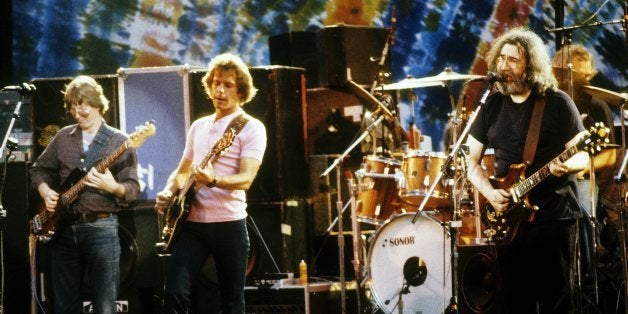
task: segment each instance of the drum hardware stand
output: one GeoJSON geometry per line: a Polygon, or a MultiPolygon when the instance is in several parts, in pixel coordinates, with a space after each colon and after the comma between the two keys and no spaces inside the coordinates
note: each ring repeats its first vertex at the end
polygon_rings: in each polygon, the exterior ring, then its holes
{"type": "MultiPolygon", "coordinates": [[[[411,102],[411,117],[408,128],[409,135],[409,139],[408,143],[411,144],[408,148],[411,149],[421,150],[421,146],[422,138],[420,130],[416,126],[415,121],[415,106],[417,98],[416,93],[415,95],[414,89],[410,89],[409,93],[411,102]]],[[[406,152],[406,149],[403,150],[406,152]]]]}
{"type": "MultiPolygon", "coordinates": [[[[346,313],[346,291],[344,257],[344,243],[343,221],[342,216],[343,210],[340,187],[341,187],[340,170],[340,166],[345,157],[367,136],[368,136],[370,131],[380,123],[384,119],[384,115],[382,114],[362,132],[362,134],[337,158],[334,161],[320,176],[321,177],[327,176],[334,168],[337,168],[336,172],[337,184],[337,197],[336,208],[338,212],[337,220],[338,228],[339,263],[341,294],[341,313],[346,313]]],[[[355,220],[356,216],[355,205],[355,200],[353,188],[353,183],[351,183],[350,188],[352,211],[352,220],[355,220]]],[[[353,262],[356,269],[356,281],[360,284],[361,278],[361,264],[359,260],[353,262]]],[[[356,285],[356,289],[358,308],[360,311],[360,289],[359,285],[356,285]]],[[[354,256],[358,256],[359,253],[355,252],[358,248],[354,245],[354,256]]],[[[353,237],[355,242],[357,239],[356,230],[354,231],[353,237]]]]}
{"type": "MultiPolygon", "coordinates": [[[[589,269],[591,271],[593,283],[594,303],[596,306],[599,302],[599,295],[597,269],[598,255],[597,237],[598,233],[598,227],[596,215],[597,208],[596,207],[596,184],[594,163],[591,155],[589,174],[589,204],[591,213],[585,212],[584,214],[589,216],[587,221],[590,225],[591,229],[592,243],[592,249],[585,253],[587,254],[591,253],[589,269]]],[[[583,294],[582,281],[582,258],[581,245],[582,241],[586,241],[586,239],[580,239],[581,232],[577,231],[577,237],[576,248],[577,252],[576,259],[576,283],[578,294],[578,305],[582,312],[582,298],[586,299],[590,302],[583,294]]],[[[570,29],[565,31],[565,36],[563,37],[564,45],[567,45],[567,94],[573,99],[574,95],[573,74],[573,67],[571,51],[572,37],[572,30],[570,29]]],[[[577,230],[581,227],[578,223],[577,230]]]]}
{"type": "Polygon", "coordinates": [[[626,225],[625,216],[627,203],[626,194],[628,191],[624,191],[624,186],[623,184],[626,180],[626,167],[628,163],[628,149],[626,149],[626,144],[624,136],[625,134],[625,123],[623,117],[624,107],[627,101],[623,101],[620,107],[620,111],[622,114],[621,125],[623,158],[619,171],[613,179],[619,184],[620,188],[618,191],[621,202],[619,213],[618,233],[622,267],[623,281],[624,310],[628,312],[628,266],[627,253],[626,225]]]}
{"type": "MultiPolygon", "coordinates": [[[[409,286],[410,286],[404,276],[404,281],[402,284],[402,288],[398,289],[398,290],[394,295],[398,296],[397,304],[393,307],[393,311],[396,307],[398,309],[398,313],[402,314],[403,312],[403,295],[409,293],[409,286]]],[[[387,306],[390,302],[390,300],[387,300],[384,302],[387,306]]]]}

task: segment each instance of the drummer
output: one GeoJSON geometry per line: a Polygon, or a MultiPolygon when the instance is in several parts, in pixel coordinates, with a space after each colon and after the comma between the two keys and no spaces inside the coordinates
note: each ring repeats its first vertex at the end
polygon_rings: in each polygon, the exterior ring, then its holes
{"type": "MultiPolygon", "coordinates": [[[[600,122],[610,129],[609,139],[611,143],[615,143],[611,110],[605,102],[584,92],[583,86],[590,85],[590,81],[597,73],[593,56],[583,45],[576,44],[562,46],[555,54],[552,61],[554,73],[559,84],[559,88],[569,93],[571,83],[572,97],[580,113],[585,130],[600,122]],[[570,62],[572,66],[571,81],[568,71],[570,62]]],[[[591,208],[591,199],[589,167],[577,175],[578,197],[581,205],[586,211],[583,216],[580,230],[582,257],[585,259],[581,261],[585,269],[589,267],[592,242],[590,242],[591,224],[587,222],[590,217],[596,217],[591,208]]],[[[593,158],[595,170],[595,182],[599,191],[606,191],[609,184],[612,184],[614,172],[613,166],[616,161],[616,149],[605,149],[593,158]]],[[[599,197],[595,192],[596,205],[599,197]]]]}

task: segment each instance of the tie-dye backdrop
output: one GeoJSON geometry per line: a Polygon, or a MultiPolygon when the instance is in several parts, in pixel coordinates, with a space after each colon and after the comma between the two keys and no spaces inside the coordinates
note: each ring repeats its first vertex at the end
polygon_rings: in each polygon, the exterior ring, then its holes
{"type": "MultiPolygon", "coordinates": [[[[484,74],[487,69],[482,57],[496,36],[512,26],[527,25],[546,41],[552,54],[555,49],[555,36],[545,30],[556,27],[554,4],[561,1],[505,0],[254,0],[123,0],[14,0],[14,65],[16,81],[40,77],[72,76],[80,73],[91,74],[114,74],[119,67],[137,67],[187,64],[204,66],[212,56],[227,51],[239,53],[250,65],[269,65],[268,37],[290,31],[317,30],[324,26],[338,23],[390,27],[393,11],[396,17],[394,46],[390,49],[393,66],[393,81],[398,81],[409,75],[420,77],[436,75],[448,67],[459,73],[484,74]]],[[[573,41],[584,44],[594,53],[604,88],[618,91],[626,87],[628,56],[623,29],[619,23],[610,23],[597,27],[580,28],[573,31],[573,41]]],[[[447,90],[442,88],[420,89],[415,111],[419,128],[433,139],[435,150],[439,149],[443,127],[452,108],[447,90]]],[[[615,21],[623,18],[622,0],[565,0],[565,25],[615,21]]],[[[409,105],[401,105],[401,115],[405,126],[409,118],[409,105]]],[[[460,93],[461,83],[452,83],[455,97],[460,93]]]]}

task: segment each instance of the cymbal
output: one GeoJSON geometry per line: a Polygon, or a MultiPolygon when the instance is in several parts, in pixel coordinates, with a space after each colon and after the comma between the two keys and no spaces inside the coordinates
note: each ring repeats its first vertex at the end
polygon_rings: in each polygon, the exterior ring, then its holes
{"type": "Polygon", "coordinates": [[[384,85],[383,86],[383,90],[395,90],[408,89],[425,87],[434,86],[440,86],[443,84],[440,82],[420,82],[413,78],[407,78],[398,82],[390,84],[384,85]]]}
{"type": "Polygon", "coordinates": [[[464,80],[480,78],[485,77],[481,75],[467,74],[460,74],[450,69],[452,68],[446,68],[444,71],[435,76],[421,78],[415,80],[418,82],[442,82],[454,80],[464,80]]]}
{"type": "Polygon", "coordinates": [[[628,93],[619,93],[593,86],[587,86],[582,86],[585,92],[606,102],[606,103],[614,105],[620,107],[622,103],[628,101],[628,93]]]}

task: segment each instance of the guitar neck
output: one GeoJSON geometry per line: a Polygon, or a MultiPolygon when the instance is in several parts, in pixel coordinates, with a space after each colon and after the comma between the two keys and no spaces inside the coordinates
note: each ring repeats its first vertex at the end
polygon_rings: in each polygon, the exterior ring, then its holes
{"type": "Polygon", "coordinates": [[[575,145],[567,149],[560,154],[551,161],[538,170],[533,174],[522,181],[514,188],[516,195],[520,197],[528,193],[537,185],[551,174],[549,167],[552,163],[558,161],[563,162],[569,159],[579,151],[578,145],[575,145]]]}
{"type": "MultiPolygon", "coordinates": [[[[66,191],[60,198],[61,202],[65,205],[69,205],[79,194],[84,189],[86,177],[84,175],[80,180],[66,191]]],[[[99,164],[95,166],[96,170],[102,173],[121,155],[126,151],[127,147],[127,143],[125,142],[113,152],[102,160],[99,164]]]]}

